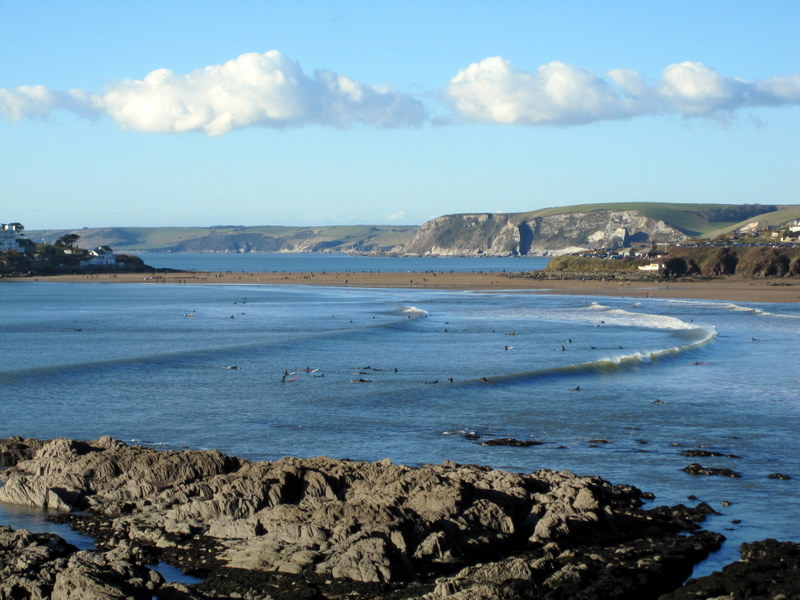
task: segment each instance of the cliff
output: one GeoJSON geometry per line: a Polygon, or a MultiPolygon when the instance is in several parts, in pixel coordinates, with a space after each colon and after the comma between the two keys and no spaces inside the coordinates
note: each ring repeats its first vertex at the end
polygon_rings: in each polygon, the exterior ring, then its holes
{"type": "Polygon", "coordinates": [[[719,235],[739,229],[765,226],[774,227],[800,218],[800,205],[716,204],[630,202],[624,203],[590,204],[542,209],[530,212],[455,214],[435,218],[421,225],[389,226],[360,225],[305,227],[270,226],[158,227],[113,227],[71,230],[43,230],[26,232],[30,238],[43,243],[51,243],[65,234],[78,235],[84,244],[91,246],[109,245],[119,252],[323,252],[377,254],[493,256],[514,255],[557,255],[585,249],[604,248],[613,249],[639,242],[678,243],[697,238],[713,239],[719,235]]]}
{"type": "Polygon", "coordinates": [[[636,242],[677,243],[691,239],[688,235],[661,220],[651,218],[636,210],[618,210],[602,209],[596,210],[538,215],[534,213],[459,214],[440,217],[423,224],[414,237],[401,251],[408,254],[453,255],[558,255],[583,249],[624,247],[636,242]]]}

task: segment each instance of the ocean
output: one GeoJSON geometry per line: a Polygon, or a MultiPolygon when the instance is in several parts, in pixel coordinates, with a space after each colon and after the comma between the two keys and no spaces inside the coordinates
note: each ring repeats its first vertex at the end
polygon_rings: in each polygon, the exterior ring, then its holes
{"type": "Polygon", "coordinates": [[[428,271],[451,272],[518,272],[544,269],[549,262],[549,257],[420,257],[406,256],[400,257],[329,253],[138,253],[139,257],[148,265],[158,268],[215,272],[315,272],[424,272],[428,271]]]}
{"type": "MultiPolygon", "coordinates": [[[[30,282],[0,284],[0,309],[4,359],[0,365],[1,436],[96,438],[103,435],[158,448],[218,449],[227,454],[254,460],[321,455],[371,461],[387,458],[410,466],[451,460],[523,472],[546,468],[600,476],[614,483],[632,484],[657,495],[653,505],[706,501],[721,513],[704,524],[729,538],[721,550],[695,570],[698,577],[737,559],[740,543],[771,537],[800,542],[800,446],[796,440],[800,413],[800,305],[554,295],[539,292],[358,289],[300,286],[190,285],[30,282]],[[694,476],[681,470],[692,462],[741,472],[741,478],[694,476]],[[506,437],[543,442],[529,447],[481,446],[483,440],[506,437]],[[728,456],[694,458],[681,455],[688,449],[711,450],[728,456]],[[771,473],[789,474],[791,480],[768,479],[771,473]]],[[[17,523],[15,515],[0,510],[0,522],[17,523]]],[[[327,271],[350,271],[332,260],[327,271]]]]}

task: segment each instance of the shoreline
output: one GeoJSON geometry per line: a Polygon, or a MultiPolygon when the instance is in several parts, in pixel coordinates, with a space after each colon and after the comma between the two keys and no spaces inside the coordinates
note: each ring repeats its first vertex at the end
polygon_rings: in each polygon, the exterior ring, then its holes
{"type": "Polygon", "coordinates": [[[380,288],[519,291],[535,291],[552,294],[609,296],[641,298],[665,298],[776,303],[800,303],[800,280],[780,278],[750,279],[733,277],[707,280],[638,281],[616,280],[556,279],[533,277],[515,273],[445,272],[402,272],[298,273],[278,272],[256,273],[208,272],[169,272],[165,273],[127,273],[58,275],[3,278],[0,282],[36,281],[40,282],[133,283],[188,285],[197,284],[292,285],[318,285],[360,288],[380,288]]]}

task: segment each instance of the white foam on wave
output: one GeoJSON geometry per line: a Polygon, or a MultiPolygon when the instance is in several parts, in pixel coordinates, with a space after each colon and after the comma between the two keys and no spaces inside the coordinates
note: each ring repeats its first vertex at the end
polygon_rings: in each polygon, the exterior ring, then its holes
{"type": "Polygon", "coordinates": [[[640,353],[640,352],[602,359],[600,360],[614,363],[618,365],[622,365],[636,362],[641,363],[645,363],[665,357],[682,353],[699,347],[709,342],[717,336],[717,330],[713,327],[691,327],[691,329],[697,332],[698,336],[688,344],[655,350],[650,352],[640,353]]]}
{"type": "Polygon", "coordinates": [[[696,300],[669,299],[662,301],[677,304],[682,304],[707,307],[720,308],[734,312],[743,312],[762,316],[795,319],[800,319],[800,315],[777,313],[765,310],[757,307],[745,306],[731,302],[700,301],[696,300]]]}
{"type": "Polygon", "coordinates": [[[608,324],[622,326],[629,326],[649,328],[678,330],[697,329],[695,325],[674,317],[641,312],[633,312],[600,304],[593,302],[585,308],[593,313],[602,312],[602,320],[595,314],[585,314],[586,319],[597,324],[608,324]]]}
{"type": "Polygon", "coordinates": [[[416,317],[420,317],[427,316],[427,311],[411,305],[402,307],[399,311],[399,314],[404,315],[411,316],[412,318],[416,317]]]}
{"type": "Polygon", "coordinates": [[[527,380],[557,376],[572,376],[591,373],[605,373],[631,367],[653,363],[661,359],[676,356],[699,347],[713,340],[718,333],[714,327],[694,327],[690,333],[694,337],[690,342],[684,345],[665,348],[647,352],[637,352],[615,356],[609,356],[588,362],[560,366],[539,370],[491,377],[492,383],[510,382],[519,379],[527,380]]]}
{"type": "Polygon", "coordinates": [[[730,310],[741,312],[745,312],[761,316],[794,319],[800,319],[800,315],[794,315],[770,312],[760,308],[743,306],[732,303],[725,303],[724,307],[730,310]]]}
{"type": "Polygon", "coordinates": [[[597,302],[592,302],[585,308],[588,310],[596,310],[600,311],[601,310],[603,311],[610,310],[611,307],[601,304],[597,302]]]}

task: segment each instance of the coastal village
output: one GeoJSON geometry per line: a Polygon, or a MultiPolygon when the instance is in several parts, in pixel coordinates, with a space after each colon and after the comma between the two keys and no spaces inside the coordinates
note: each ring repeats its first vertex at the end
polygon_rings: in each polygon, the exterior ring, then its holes
{"type": "Polygon", "coordinates": [[[76,234],[64,234],[53,244],[36,243],[22,236],[26,228],[20,223],[0,223],[0,277],[4,274],[41,274],[103,272],[144,270],[144,263],[136,257],[116,254],[110,246],[103,245],[90,249],[80,249],[77,245],[80,236],[76,234]]]}

